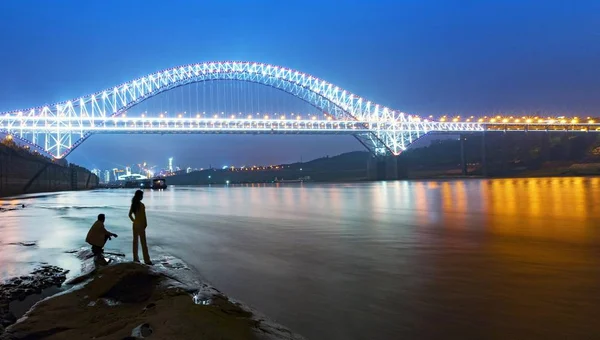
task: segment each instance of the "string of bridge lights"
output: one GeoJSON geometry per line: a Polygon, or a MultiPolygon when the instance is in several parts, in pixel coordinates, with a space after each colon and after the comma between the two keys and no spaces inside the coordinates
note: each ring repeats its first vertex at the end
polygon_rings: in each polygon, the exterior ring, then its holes
{"type": "Polygon", "coordinates": [[[524,116],[519,117],[511,116],[500,116],[502,115],[478,117],[472,116],[468,117],[454,116],[445,115],[435,119],[433,116],[429,116],[429,120],[434,120],[440,122],[472,122],[483,123],[526,124],[596,124],[597,119],[590,117],[583,118],[577,117],[570,117],[560,116],[556,117],[524,116]]]}

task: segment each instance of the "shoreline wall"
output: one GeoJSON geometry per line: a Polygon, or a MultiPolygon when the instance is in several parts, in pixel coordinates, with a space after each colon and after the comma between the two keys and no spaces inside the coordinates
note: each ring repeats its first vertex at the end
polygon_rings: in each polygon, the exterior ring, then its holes
{"type": "Polygon", "coordinates": [[[99,178],[88,170],[84,168],[74,165],[63,165],[52,162],[40,156],[29,154],[23,151],[18,151],[8,147],[0,146],[0,197],[10,196],[31,193],[92,189],[97,187],[99,182],[99,178]]]}

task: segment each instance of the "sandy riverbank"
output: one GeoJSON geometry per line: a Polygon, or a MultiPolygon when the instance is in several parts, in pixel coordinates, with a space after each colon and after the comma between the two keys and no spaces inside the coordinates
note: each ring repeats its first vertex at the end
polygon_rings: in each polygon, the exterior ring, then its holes
{"type": "MultiPolygon", "coordinates": [[[[120,262],[119,256],[112,256],[113,264],[96,269],[90,259],[84,261],[84,273],[67,282],[67,290],[39,302],[16,323],[8,326],[0,338],[4,340],[29,339],[135,339],[140,338],[165,339],[303,339],[288,330],[268,320],[249,308],[231,300],[215,289],[196,280],[194,275],[184,263],[172,257],[167,257],[152,267],[130,262],[120,262]]],[[[57,268],[52,268],[50,277],[60,283],[56,276],[61,271],[57,268]]]]}

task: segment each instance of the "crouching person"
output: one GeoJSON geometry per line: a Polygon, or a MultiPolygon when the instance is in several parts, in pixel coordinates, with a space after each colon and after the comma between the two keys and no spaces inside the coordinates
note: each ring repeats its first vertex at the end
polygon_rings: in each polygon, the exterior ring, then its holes
{"type": "Polygon", "coordinates": [[[86,238],[86,242],[92,246],[91,250],[94,255],[95,259],[101,263],[106,264],[103,255],[103,248],[107,240],[109,240],[113,237],[118,237],[118,235],[110,232],[106,230],[104,224],[105,218],[105,214],[99,214],[98,219],[92,226],[89,231],[86,238]]]}

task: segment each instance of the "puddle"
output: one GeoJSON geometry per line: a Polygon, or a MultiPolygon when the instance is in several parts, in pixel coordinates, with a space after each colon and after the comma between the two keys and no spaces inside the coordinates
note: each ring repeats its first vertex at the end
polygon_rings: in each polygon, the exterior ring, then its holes
{"type": "Polygon", "coordinates": [[[18,245],[26,247],[30,247],[38,245],[36,241],[22,241],[24,242],[20,242],[6,243],[9,245],[18,245]]]}
{"type": "Polygon", "coordinates": [[[212,297],[206,294],[204,294],[200,292],[199,292],[195,294],[194,293],[193,299],[194,303],[200,305],[210,305],[212,302],[212,297]]]}
{"type": "Polygon", "coordinates": [[[9,311],[18,319],[22,317],[34,304],[43,299],[53,295],[61,291],[61,288],[54,286],[45,289],[39,294],[33,294],[28,296],[22,301],[14,300],[9,303],[9,311]]]}

